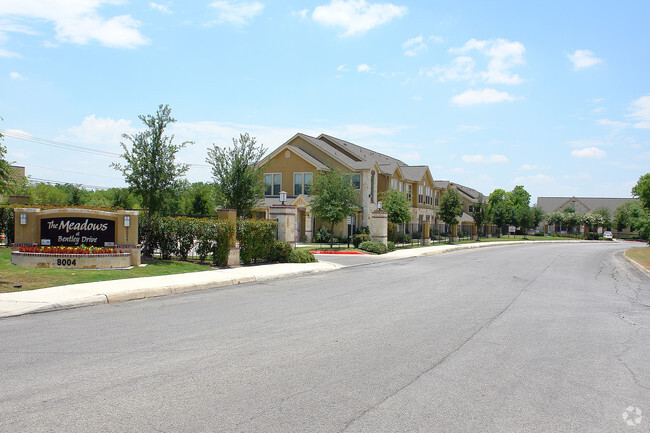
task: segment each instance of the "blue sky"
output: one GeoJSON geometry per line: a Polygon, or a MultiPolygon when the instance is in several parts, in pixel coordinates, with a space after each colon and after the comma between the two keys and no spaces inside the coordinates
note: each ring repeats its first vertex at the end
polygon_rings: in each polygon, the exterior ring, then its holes
{"type": "Polygon", "coordinates": [[[489,194],[495,188],[511,189],[519,183],[535,196],[594,196],[627,197],[639,177],[650,170],[650,32],[647,25],[650,7],[648,1],[496,2],[401,2],[324,0],[292,2],[238,1],[130,1],[0,0],[0,113],[9,159],[24,167],[32,178],[104,187],[125,185],[120,174],[108,166],[120,152],[121,133],[133,133],[142,127],[137,115],[154,113],[159,104],[169,104],[177,122],[170,131],[177,141],[195,141],[179,154],[179,160],[193,164],[186,178],[191,181],[209,181],[211,176],[205,159],[209,145],[227,146],[238,133],[248,132],[271,151],[298,132],[314,135],[327,133],[416,164],[428,164],[435,179],[449,179],[489,194]]]}

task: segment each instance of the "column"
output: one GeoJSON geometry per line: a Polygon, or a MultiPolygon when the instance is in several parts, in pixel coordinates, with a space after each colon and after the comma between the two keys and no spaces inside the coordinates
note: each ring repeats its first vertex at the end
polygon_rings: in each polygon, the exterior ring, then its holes
{"type": "Polygon", "coordinates": [[[370,221],[370,232],[371,240],[377,242],[381,242],[385,245],[387,245],[388,223],[388,218],[387,220],[388,213],[385,211],[379,209],[372,212],[372,215],[370,221]]]}
{"type": "Polygon", "coordinates": [[[278,224],[278,240],[284,242],[289,242],[293,248],[295,248],[297,237],[296,229],[297,213],[297,209],[290,205],[271,205],[270,215],[272,220],[277,220],[278,224]]]}

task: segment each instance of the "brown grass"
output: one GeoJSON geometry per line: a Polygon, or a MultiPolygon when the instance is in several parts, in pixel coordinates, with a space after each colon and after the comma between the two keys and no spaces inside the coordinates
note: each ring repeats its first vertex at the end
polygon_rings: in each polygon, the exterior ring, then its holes
{"type": "Polygon", "coordinates": [[[626,250],[625,254],[627,257],[632,259],[643,266],[650,271],[650,247],[645,247],[643,248],[633,248],[626,250]]]}

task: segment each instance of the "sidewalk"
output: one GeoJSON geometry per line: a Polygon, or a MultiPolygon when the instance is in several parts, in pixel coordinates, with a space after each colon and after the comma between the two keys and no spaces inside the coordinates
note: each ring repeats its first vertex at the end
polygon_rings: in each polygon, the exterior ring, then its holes
{"type": "MultiPolygon", "coordinates": [[[[296,264],[275,264],[243,267],[173,275],[117,280],[61,286],[34,290],[0,294],[0,318],[101,304],[133,300],[188,292],[312,273],[332,271],[345,266],[328,262],[326,255],[320,255],[321,261],[316,263],[296,264]]],[[[383,255],[372,256],[370,263],[440,254],[459,250],[524,244],[594,242],[594,241],[505,241],[452,245],[440,245],[418,248],[397,250],[383,255]]]]}

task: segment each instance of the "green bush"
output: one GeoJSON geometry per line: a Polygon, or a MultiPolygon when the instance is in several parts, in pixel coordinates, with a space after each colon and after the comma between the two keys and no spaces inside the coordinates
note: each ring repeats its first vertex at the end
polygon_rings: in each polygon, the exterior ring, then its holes
{"type": "Polygon", "coordinates": [[[396,236],[396,243],[410,243],[411,241],[411,237],[409,234],[405,233],[397,233],[396,236]]]}
{"type": "Polygon", "coordinates": [[[356,234],[365,234],[370,235],[370,230],[368,226],[360,226],[356,231],[355,235],[356,234]]]}
{"type": "Polygon", "coordinates": [[[0,207],[0,233],[4,233],[7,237],[7,243],[9,244],[14,242],[15,217],[14,206],[8,205],[10,206],[4,205],[0,207]]]}
{"type": "Polygon", "coordinates": [[[269,258],[269,254],[275,241],[278,228],[278,224],[276,221],[262,220],[250,220],[237,221],[237,237],[240,247],[240,263],[247,264],[260,261],[265,261],[269,258]]]}
{"type": "Polygon", "coordinates": [[[390,241],[387,242],[387,247],[388,251],[392,251],[396,250],[396,246],[394,242],[390,241]]]}
{"type": "Polygon", "coordinates": [[[288,261],[291,263],[308,263],[317,261],[314,255],[310,251],[304,250],[291,250],[288,261]]]}
{"type": "Polygon", "coordinates": [[[290,262],[290,256],[293,249],[289,242],[275,241],[272,245],[269,253],[268,262],[276,262],[285,263],[290,262]]]}
{"type": "Polygon", "coordinates": [[[331,233],[325,226],[321,226],[316,232],[314,239],[316,243],[329,243],[330,241],[331,233]]]}
{"type": "Polygon", "coordinates": [[[359,248],[365,251],[377,254],[383,254],[387,252],[388,250],[386,246],[381,242],[377,242],[367,241],[360,244],[359,248]]]}
{"type": "Polygon", "coordinates": [[[352,239],[352,242],[355,248],[358,248],[361,243],[364,242],[372,240],[369,234],[362,233],[358,233],[360,234],[355,234],[352,239]]]}

